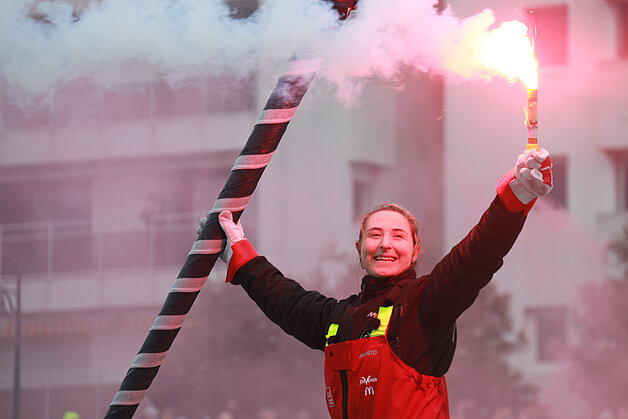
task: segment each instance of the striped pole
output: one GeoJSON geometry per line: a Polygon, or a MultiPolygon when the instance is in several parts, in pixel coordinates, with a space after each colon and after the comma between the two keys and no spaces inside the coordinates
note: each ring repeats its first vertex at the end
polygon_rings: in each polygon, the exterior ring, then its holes
{"type": "Polygon", "coordinates": [[[246,207],[264,170],[271,158],[317,71],[322,63],[322,59],[296,59],[291,61],[288,70],[281,75],[249,137],[247,143],[234,164],[229,177],[210,212],[206,223],[190,252],[181,270],[147,336],[110,405],[104,418],[131,418],[139,405],[156,375],[186,316],[207,279],[224,245],[224,235],[218,223],[218,214],[224,210],[231,211],[236,222],[246,207]]]}

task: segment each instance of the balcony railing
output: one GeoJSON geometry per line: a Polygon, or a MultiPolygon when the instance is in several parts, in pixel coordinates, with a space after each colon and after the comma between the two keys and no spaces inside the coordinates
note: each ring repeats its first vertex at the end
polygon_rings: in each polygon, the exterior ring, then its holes
{"type": "Polygon", "coordinates": [[[5,275],[14,275],[18,273],[52,277],[65,273],[95,272],[124,269],[162,267],[182,264],[196,237],[196,228],[199,217],[198,213],[171,213],[154,215],[147,220],[143,228],[125,231],[107,231],[96,228],[90,220],[83,220],[40,222],[0,225],[0,274],[5,275]]]}

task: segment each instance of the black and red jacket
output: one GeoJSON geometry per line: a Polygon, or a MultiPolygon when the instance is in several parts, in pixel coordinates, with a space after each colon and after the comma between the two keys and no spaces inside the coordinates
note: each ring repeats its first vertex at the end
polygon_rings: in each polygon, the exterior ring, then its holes
{"type": "Polygon", "coordinates": [[[269,319],[281,327],[286,332],[313,349],[324,350],[330,323],[340,324],[333,343],[362,338],[379,325],[372,315],[385,303],[391,302],[394,306],[387,336],[388,341],[395,354],[404,362],[421,374],[439,377],[445,374],[451,365],[456,345],[456,320],[475,300],[481,288],[488,284],[495,272],[502,266],[504,257],[512,247],[522,228],[526,217],[522,212],[508,212],[499,198],[495,198],[476,226],[434,268],[430,274],[416,278],[415,270],[409,270],[396,277],[383,279],[367,276],[363,278],[360,293],[341,300],[326,297],[318,292],[305,290],[295,281],[287,278],[263,257],[256,256],[236,270],[232,283],[241,285],[269,319]]]}

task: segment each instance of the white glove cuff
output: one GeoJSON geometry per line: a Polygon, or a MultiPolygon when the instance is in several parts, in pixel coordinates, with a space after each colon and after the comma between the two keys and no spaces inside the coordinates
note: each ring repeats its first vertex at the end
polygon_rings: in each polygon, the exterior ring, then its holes
{"type": "Polygon", "coordinates": [[[527,204],[537,197],[537,196],[530,191],[522,182],[515,178],[509,184],[510,187],[515,196],[524,204],[527,204]]]}

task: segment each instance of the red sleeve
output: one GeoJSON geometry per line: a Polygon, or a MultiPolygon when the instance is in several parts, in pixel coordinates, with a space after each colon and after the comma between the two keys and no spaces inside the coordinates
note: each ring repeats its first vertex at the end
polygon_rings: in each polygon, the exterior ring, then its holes
{"type": "Polygon", "coordinates": [[[510,187],[510,183],[514,178],[514,169],[511,169],[511,171],[501,178],[497,186],[497,194],[499,198],[509,212],[519,212],[523,211],[526,216],[536,202],[536,198],[532,200],[527,204],[523,204],[516,196],[510,187]]]}
{"type": "Polygon", "coordinates": [[[251,244],[247,239],[244,239],[235,243],[231,247],[233,254],[229,262],[226,279],[227,284],[232,281],[235,274],[238,270],[241,267],[249,261],[258,256],[257,252],[251,244]]]}

